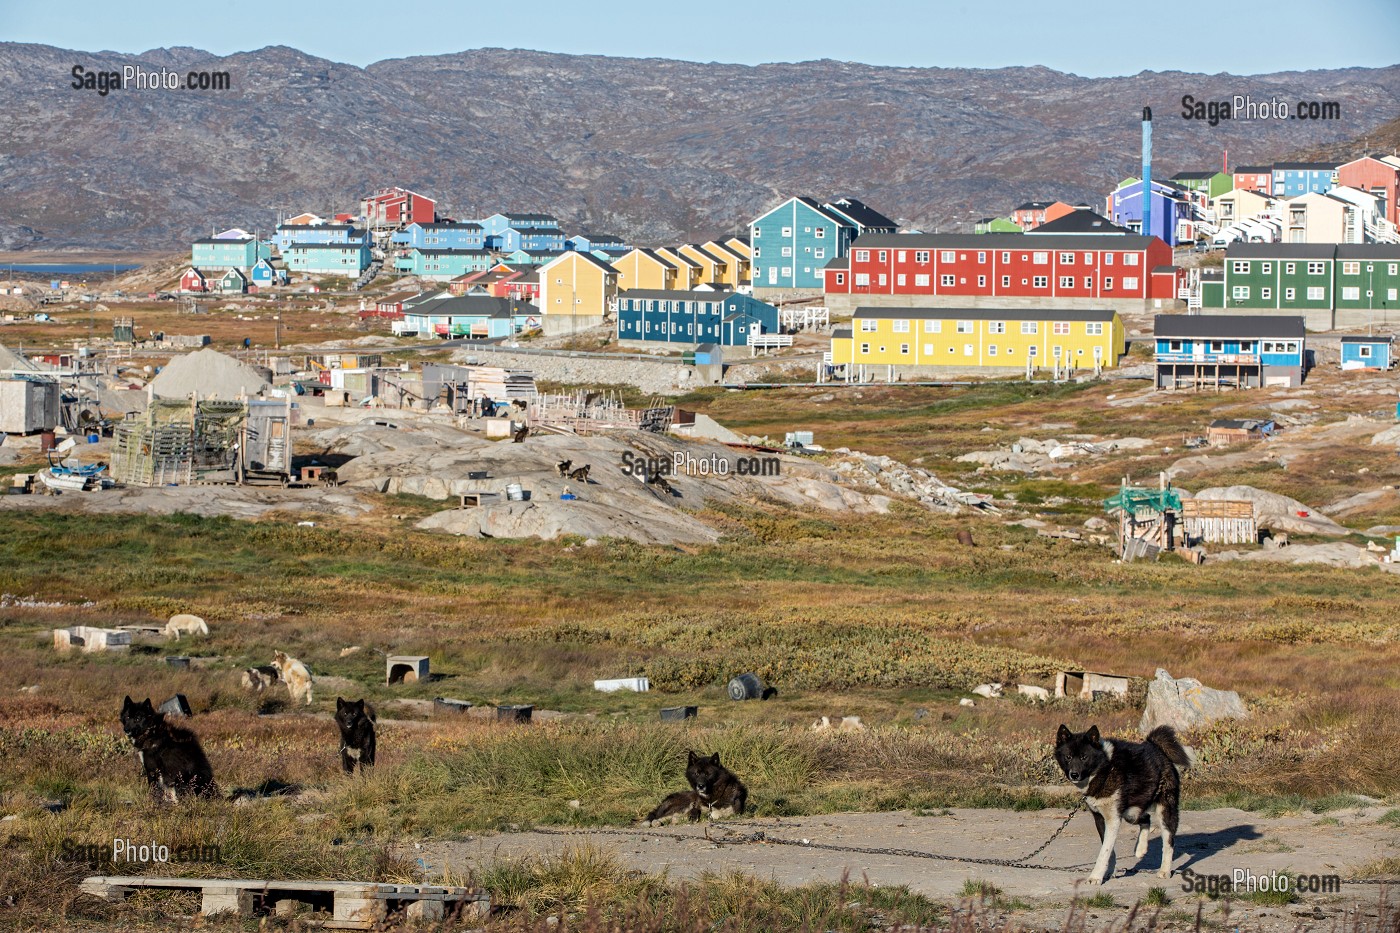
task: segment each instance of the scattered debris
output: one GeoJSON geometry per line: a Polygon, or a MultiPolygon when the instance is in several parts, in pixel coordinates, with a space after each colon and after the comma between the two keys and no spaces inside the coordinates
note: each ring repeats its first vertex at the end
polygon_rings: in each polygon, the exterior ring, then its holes
{"type": "Polygon", "coordinates": [[[610,693],[625,690],[636,692],[649,692],[649,680],[645,677],[630,677],[626,678],[594,680],[594,690],[601,692],[610,693]]]}
{"type": "Polygon", "coordinates": [[[61,651],[67,651],[74,647],[79,647],[86,653],[105,651],[128,651],[131,645],[131,633],[123,630],[81,626],[53,629],[54,648],[61,651]]]}
{"type": "Polygon", "coordinates": [[[1129,687],[1129,677],[1090,671],[1057,671],[1054,696],[1058,698],[1066,697],[1093,700],[1102,695],[1127,696],[1129,687]]]}

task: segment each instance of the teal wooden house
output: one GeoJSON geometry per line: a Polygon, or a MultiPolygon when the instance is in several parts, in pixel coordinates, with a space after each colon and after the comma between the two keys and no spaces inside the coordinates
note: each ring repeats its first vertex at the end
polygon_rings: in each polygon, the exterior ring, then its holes
{"type": "Polygon", "coordinates": [[[731,292],[633,289],[619,294],[617,301],[617,339],[692,346],[707,343],[729,346],[747,346],[750,335],[776,333],[778,329],[778,312],[775,307],[748,295],[731,292]]]}

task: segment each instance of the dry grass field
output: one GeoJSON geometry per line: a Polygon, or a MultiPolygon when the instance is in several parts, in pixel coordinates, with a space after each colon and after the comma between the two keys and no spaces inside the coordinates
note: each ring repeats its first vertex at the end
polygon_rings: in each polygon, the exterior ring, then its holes
{"type": "MultiPolygon", "coordinates": [[[[1371,571],[1263,564],[1116,564],[1106,549],[1043,537],[993,518],[941,518],[907,503],[857,521],[754,502],[703,514],[726,531],[720,544],[699,548],[442,538],[411,529],[425,503],[386,496],[373,514],[300,527],[291,513],[254,523],[226,519],[11,512],[0,518],[0,592],[55,605],[0,605],[0,797],[1,895],[0,924],[20,929],[160,927],[179,899],[137,899],[119,910],[76,895],[75,879],[110,867],[63,860],[64,840],[98,844],[119,838],[219,844],[220,862],[180,866],[192,874],[413,880],[419,873],[402,844],[522,826],[627,826],[681,782],[686,748],[716,751],[747,781],[758,816],[969,806],[1037,809],[1067,802],[1047,753],[1058,722],[1135,735],[1144,681],[1159,667],[1242,693],[1253,717],[1189,736],[1202,758],[1187,785],[1187,806],[1326,812],[1365,796],[1400,805],[1400,652],[1396,577],[1371,571]],[[161,699],[184,692],[223,793],[276,781],[301,786],[293,797],[159,806],[149,802],[117,717],[123,695],[161,699]],[[196,670],[174,670],[162,662],[176,645],[138,645],[127,655],[56,654],[47,633],[57,625],[158,623],[179,611],[207,618],[212,634],[177,646],[198,659],[196,670]],[[1128,703],[1006,700],[958,706],[969,687],[990,679],[1049,685],[1060,667],[1113,671],[1138,678],[1128,703]],[[352,779],[338,772],[335,696],[367,697],[380,712],[379,767],[352,779]],[[304,660],[319,678],[312,707],[292,709],[284,689],[257,696],[239,688],[239,672],[284,650],[304,660]],[[533,705],[564,714],[523,728],[427,710],[432,696],[533,705]],[[385,687],[385,654],[427,654],[433,682],[385,687]],[[753,670],[780,691],[768,702],[730,703],[722,693],[727,678],[753,670]],[[603,695],[591,689],[594,678],[647,675],[652,693],[603,695]],[[870,730],[838,737],[809,730],[819,715],[860,715],[870,730]],[[699,718],[681,726],[657,721],[660,707],[698,704],[699,718]],[[968,526],[978,546],[959,547],[955,532],[968,526]]],[[[1248,396],[1185,398],[1165,407],[1112,408],[1109,399],[1133,384],[1065,387],[987,386],[960,392],[865,387],[818,403],[816,390],[698,394],[685,401],[748,433],[814,428],[822,441],[918,462],[963,485],[1016,491],[1030,514],[1089,515],[1127,466],[1142,480],[1157,461],[1094,461],[1053,480],[969,473],[955,454],[1005,444],[1048,423],[1151,437],[1170,447],[1216,412],[1251,412],[1248,396]]],[[[632,876],[600,854],[581,851],[564,860],[493,865],[469,880],[526,909],[499,921],[502,928],[534,929],[536,908],[567,912],[580,929],[885,929],[884,923],[960,922],[923,897],[899,890],[777,889],[721,876],[683,885],[632,876]]],[[[1378,483],[1396,463],[1360,447],[1292,461],[1278,480],[1317,496],[1320,483],[1342,489],[1359,468],[1378,483]]]]}

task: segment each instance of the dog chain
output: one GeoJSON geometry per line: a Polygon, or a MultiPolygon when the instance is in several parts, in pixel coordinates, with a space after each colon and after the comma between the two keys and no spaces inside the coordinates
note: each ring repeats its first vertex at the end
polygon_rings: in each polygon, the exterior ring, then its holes
{"type": "Polygon", "coordinates": [[[865,847],[847,846],[768,836],[764,831],[713,838],[707,825],[704,837],[674,833],[662,833],[631,829],[583,829],[567,830],[536,828],[527,831],[545,835],[565,836],[578,835],[602,835],[663,838],[681,841],[705,840],[719,846],[753,844],[771,844],[849,853],[932,859],[936,860],[1038,870],[1079,872],[1089,865],[1059,866],[1024,864],[1037,856],[1061,835],[1074,817],[1083,807],[1082,802],[1071,809],[1060,825],[1047,840],[1030,853],[1018,859],[1003,859],[984,857],[958,856],[914,850],[884,847],[865,847]]]}
{"type": "MultiPolygon", "coordinates": [[[[551,836],[598,835],[662,838],[678,841],[707,841],[718,846],[754,844],[769,844],[848,853],[915,858],[1012,868],[1050,871],[1079,872],[1089,867],[1088,863],[1070,866],[1033,865],[1025,864],[1039,855],[1061,835],[1084,805],[1081,800],[1066,816],[1049,838],[1029,854],[1016,859],[962,856],[888,847],[868,847],[846,846],[770,836],[762,830],[747,834],[733,834],[723,837],[711,837],[709,825],[702,836],[628,829],[559,829],[535,828],[524,831],[551,836]]],[[[1396,879],[1376,878],[1342,878],[1342,884],[1375,885],[1400,884],[1396,879]]]]}

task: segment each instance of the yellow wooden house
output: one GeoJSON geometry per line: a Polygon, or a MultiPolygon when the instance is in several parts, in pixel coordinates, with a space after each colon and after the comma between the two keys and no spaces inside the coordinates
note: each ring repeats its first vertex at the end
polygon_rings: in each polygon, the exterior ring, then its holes
{"type": "Polygon", "coordinates": [[[589,253],[570,251],[562,254],[539,269],[540,295],[543,329],[546,335],[572,332],[603,323],[618,292],[618,273],[612,266],[589,253]]]}
{"type": "Polygon", "coordinates": [[[675,264],[661,257],[653,249],[635,248],[612,262],[612,266],[617,274],[618,290],[643,289],[671,291],[676,289],[677,271],[675,264]]]}
{"type": "Polygon", "coordinates": [[[702,277],[704,271],[700,263],[672,247],[660,247],[655,250],[656,254],[674,265],[677,270],[677,276],[675,288],[679,290],[692,290],[708,281],[702,277]]]}
{"type": "Polygon", "coordinates": [[[700,264],[702,268],[700,282],[707,284],[729,284],[728,263],[720,256],[709,251],[702,244],[684,244],[676,247],[676,251],[700,264]]]}
{"type": "Polygon", "coordinates": [[[750,284],[750,258],[736,249],[718,240],[710,240],[702,246],[708,252],[725,260],[726,264],[725,283],[735,288],[750,284]]]}
{"type": "Polygon", "coordinates": [[[882,375],[889,379],[932,372],[937,368],[1070,372],[1114,367],[1127,348],[1123,320],[1113,310],[1073,310],[986,308],[917,308],[861,307],[855,311],[849,328],[842,327],[832,332],[831,363],[846,379],[863,380],[882,375]]]}

